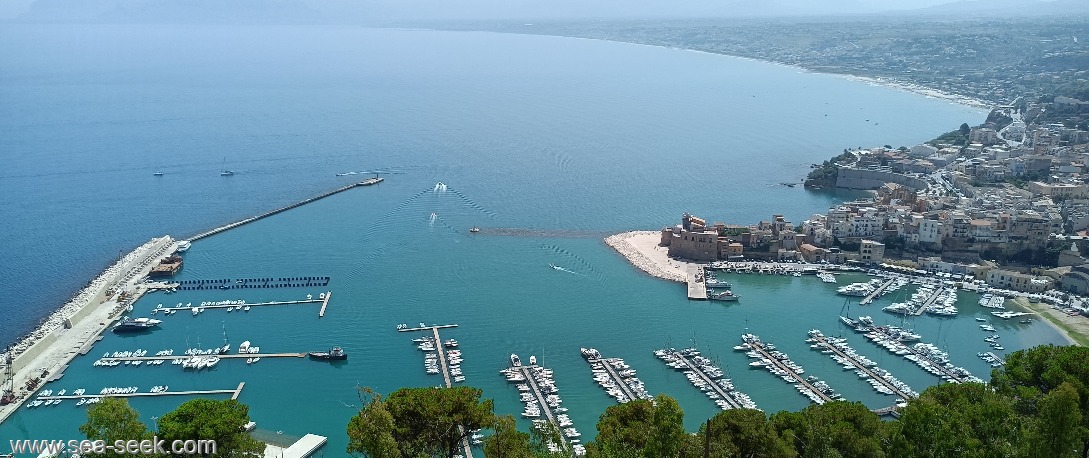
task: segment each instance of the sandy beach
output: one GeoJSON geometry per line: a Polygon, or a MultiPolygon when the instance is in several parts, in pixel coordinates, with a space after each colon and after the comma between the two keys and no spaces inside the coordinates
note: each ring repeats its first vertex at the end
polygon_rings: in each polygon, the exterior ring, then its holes
{"type": "Polygon", "coordinates": [[[147,285],[141,281],[159,260],[175,251],[178,245],[169,237],[160,237],[152,240],[139,247],[108,268],[75,296],[47,318],[41,326],[18,342],[2,355],[4,362],[9,355],[14,359],[16,401],[0,408],[0,423],[29,399],[29,394],[24,385],[27,380],[40,377],[45,372],[49,374],[47,378],[55,376],[65,368],[69,362],[83,350],[93,344],[107,327],[124,313],[132,302],[146,291],[147,285]]]}
{"type": "Polygon", "coordinates": [[[667,256],[668,248],[659,246],[661,235],[660,231],[631,231],[610,236],[604,239],[605,243],[627,258],[631,264],[650,275],[659,278],[683,283],[687,281],[687,271],[689,263],[673,260],[667,256]]]}
{"type": "Polygon", "coordinates": [[[1071,316],[1045,303],[1034,303],[1023,297],[1019,297],[1010,300],[1029,311],[1035,312],[1040,317],[1044,319],[1063,335],[1071,344],[1089,346],[1089,318],[1077,316],[1071,316]]]}

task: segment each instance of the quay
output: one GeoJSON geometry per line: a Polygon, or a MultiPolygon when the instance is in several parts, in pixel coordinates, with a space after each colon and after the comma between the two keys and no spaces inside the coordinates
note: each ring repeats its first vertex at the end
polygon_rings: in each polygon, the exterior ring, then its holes
{"type": "Polygon", "coordinates": [[[232,394],[231,400],[236,400],[240,394],[246,382],[242,382],[234,389],[208,390],[168,391],[154,393],[150,392],[121,393],[113,394],[93,394],[73,395],[51,396],[39,396],[34,399],[42,400],[52,400],[57,399],[62,400],[88,398],[117,397],[155,397],[162,396],[195,395],[232,394]]]}
{"type": "MultiPolygon", "coordinates": [[[[202,355],[205,356],[216,356],[221,359],[233,359],[254,358],[258,357],[263,358],[302,358],[307,356],[306,352],[298,353],[277,353],[261,354],[253,353],[233,354],[211,355],[202,355]]],[[[100,359],[103,361],[141,361],[189,359],[191,355],[172,355],[170,356],[153,356],[131,357],[106,357],[100,359]]]]}
{"type": "Polygon", "coordinates": [[[257,303],[223,304],[221,305],[191,305],[168,307],[162,307],[154,309],[155,313],[163,311],[189,311],[195,308],[200,309],[218,309],[248,307],[257,307],[287,305],[309,304],[314,303],[321,303],[322,307],[319,313],[319,317],[323,316],[329,300],[332,291],[324,293],[324,297],[320,297],[316,299],[311,299],[287,301],[276,301],[257,303]]]}
{"type": "MultiPolygon", "coordinates": [[[[281,450],[279,454],[272,454],[276,458],[305,458],[312,455],[327,442],[327,437],[313,434],[306,434],[305,436],[286,448],[281,450]]],[[[268,450],[266,449],[265,456],[268,457],[268,450]]]]}
{"type": "Polygon", "coordinates": [[[876,373],[852,355],[844,352],[836,345],[828,341],[826,337],[822,334],[817,334],[812,336],[816,343],[823,348],[830,350],[835,354],[847,361],[857,369],[862,371],[870,377],[870,380],[874,380],[887,388],[902,399],[907,400],[918,397],[913,393],[909,393],[902,390],[888,380],[883,376],[876,373]]]}
{"type": "Polygon", "coordinates": [[[769,361],[777,368],[796,380],[800,384],[814,394],[821,402],[820,403],[831,402],[833,399],[823,392],[808,382],[806,379],[776,358],[771,355],[764,347],[765,344],[761,342],[747,342],[753,351],[757,352],[765,361],[769,361]]]}
{"type": "Polygon", "coordinates": [[[665,354],[675,359],[684,363],[690,370],[711,387],[714,393],[719,396],[722,400],[726,402],[730,409],[740,409],[744,407],[711,377],[702,370],[699,366],[695,364],[686,356],[681,352],[674,349],[666,349],[665,354]]]}
{"type": "MultiPolygon", "coordinates": [[[[446,350],[440,337],[439,329],[458,327],[457,323],[444,325],[424,326],[413,328],[404,328],[396,330],[399,332],[411,332],[432,330],[435,341],[435,348],[439,358],[441,374],[442,374],[446,388],[452,388],[452,381],[446,357],[446,350]]],[[[472,458],[471,449],[468,440],[463,438],[461,444],[465,458],[472,458]]],[[[329,294],[326,294],[326,301],[328,300],[329,294]]],[[[321,312],[324,313],[324,305],[321,312]]],[[[461,431],[463,435],[465,431],[461,431]]]]}
{"type": "Polygon", "coordinates": [[[688,265],[687,278],[688,300],[707,300],[708,298],[707,289],[705,281],[705,276],[701,266],[693,265],[688,265]]]}
{"type": "Polygon", "coordinates": [[[359,182],[350,184],[304,200],[239,221],[223,226],[189,237],[188,240],[192,242],[256,221],[296,208],[301,206],[357,187],[375,185],[385,180],[379,176],[359,182]]]}
{"type": "Polygon", "coordinates": [[[887,288],[893,284],[896,281],[894,277],[886,281],[877,288],[872,292],[866,296],[860,301],[859,305],[867,305],[871,303],[875,299],[881,296],[887,288]]]}

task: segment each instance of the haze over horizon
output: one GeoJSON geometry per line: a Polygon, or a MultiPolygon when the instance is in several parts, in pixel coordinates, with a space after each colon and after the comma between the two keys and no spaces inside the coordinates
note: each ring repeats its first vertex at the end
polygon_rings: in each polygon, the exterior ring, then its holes
{"type": "Polygon", "coordinates": [[[8,0],[0,4],[0,19],[34,22],[205,22],[235,22],[366,23],[454,20],[547,19],[620,19],[796,17],[888,14],[977,15],[982,14],[1011,15],[1056,14],[1064,12],[1089,12],[1089,2],[1077,0],[963,0],[951,2],[947,0],[720,0],[599,0],[591,2],[575,0],[449,0],[232,0],[8,0]]]}

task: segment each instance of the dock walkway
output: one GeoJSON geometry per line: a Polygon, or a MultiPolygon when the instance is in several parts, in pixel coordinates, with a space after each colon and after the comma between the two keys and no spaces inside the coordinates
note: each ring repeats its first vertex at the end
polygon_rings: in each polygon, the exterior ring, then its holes
{"type": "Polygon", "coordinates": [[[830,342],[823,336],[813,336],[816,342],[841,357],[847,360],[857,369],[862,371],[868,375],[871,379],[876,381],[890,390],[902,399],[908,400],[916,397],[901,390],[897,387],[878,374],[870,370],[870,368],[854,357],[842,351],[835,345],[830,342]]]}
{"type": "Polygon", "coordinates": [[[960,375],[950,370],[947,364],[951,365],[951,363],[944,363],[931,359],[929,355],[901,342],[897,341],[891,336],[881,331],[880,327],[875,327],[872,332],[866,334],[866,337],[872,342],[895,354],[898,350],[902,349],[917,357],[913,362],[920,367],[929,372],[929,367],[940,373],[935,375],[947,377],[957,383],[963,383],[971,380],[968,377],[960,375]],[[878,338],[872,336],[879,336],[887,342],[895,342],[891,347],[881,343],[878,338]]]}
{"type": "Polygon", "coordinates": [[[242,382],[235,389],[207,390],[168,391],[155,393],[149,392],[122,393],[112,394],[103,394],[99,393],[93,394],[52,396],[39,396],[33,399],[46,400],[50,400],[57,399],[62,400],[88,398],[117,397],[155,397],[162,396],[195,395],[231,394],[233,399],[237,399],[246,383],[242,382]]]}
{"type": "Polygon", "coordinates": [[[701,266],[695,265],[688,265],[687,278],[688,300],[707,300],[708,298],[707,289],[705,281],[705,276],[701,266]]]}
{"type": "Polygon", "coordinates": [[[859,305],[866,305],[871,304],[873,300],[882,295],[887,288],[893,284],[897,280],[893,279],[889,279],[882,284],[872,292],[866,296],[860,301],[859,305]]]}
{"type": "Polygon", "coordinates": [[[630,388],[615,370],[609,362],[616,360],[616,358],[587,358],[587,363],[600,363],[604,368],[609,377],[613,381],[629,400],[633,401],[639,399],[640,399],[630,388]]]}
{"type": "Polygon", "coordinates": [[[813,393],[824,402],[831,402],[832,398],[812,385],[803,377],[794,371],[789,367],[783,364],[776,358],[771,355],[763,347],[764,343],[750,343],[751,348],[762,356],[765,360],[769,361],[779,369],[785,372],[813,393]]]}
{"type": "Polygon", "coordinates": [[[332,291],[324,293],[326,297],[322,298],[286,301],[274,301],[258,303],[225,304],[219,305],[192,305],[154,308],[155,313],[169,311],[189,311],[194,308],[201,309],[223,309],[228,308],[237,309],[243,307],[257,307],[321,303],[322,306],[319,312],[319,317],[324,316],[329,300],[332,291]]]}
{"type": "Polygon", "coordinates": [[[925,311],[928,308],[945,292],[945,288],[937,288],[931,296],[927,298],[918,309],[911,311],[912,315],[921,316],[925,311]]]}
{"type": "MultiPolygon", "coordinates": [[[[253,353],[231,354],[209,355],[194,355],[197,356],[216,356],[221,359],[231,359],[254,358],[258,357],[263,358],[286,358],[290,357],[301,358],[308,356],[306,352],[298,353],[279,353],[259,354],[253,353]]],[[[187,359],[191,357],[190,355],[172,355],[168,356],[153,356],[131,357],[104,357],[100,359],[103,361],[142,361],[187,359]]]]}
{"type": "Polygon", "coordinates": [[[713,391],[733,409],[740,409],[744,407],[739,403],[723,388],[712,378],[705,373],[696,365],[691,362],[688,358],[678,351],[672,350],[673,355],[686,364],[688,367],[711,387],[713,391]]]}
{"type": "MultiPolygon", "coordinates": [[[[548,404],[546,396],[541,392],[533,375],[531,369],[537,367],[535,364],[530,366],[518,366],[517,368],[524,377],[532,392],[537,400],[542,412],[545,414],[547,420],[558,429],[561,429],[548,404]]],[[[560,436],[561,444],[566,452],[569,448],[567,439],[561,432],[560,436]]]]}

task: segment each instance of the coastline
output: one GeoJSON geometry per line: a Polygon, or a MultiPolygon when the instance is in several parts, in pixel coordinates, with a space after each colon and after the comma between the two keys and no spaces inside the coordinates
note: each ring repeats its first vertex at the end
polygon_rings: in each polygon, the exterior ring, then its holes
{"type": "MultiPolygon", "coordinates": [[[[748,56],[690,48],[612,39],[551,34],[529,33],[510,31],[498,31],[470,30],[481,32],[523,35],[546,36],[599,41],[615,43],[621,43],[667,49],[684,51],[729,57],[788,68],[807,73],[830,75],[849,80],[911,93],[973,108],[990,111],[994,108],[995,104],[967,96],[953,94],[915,83],[899,81],[880,77],[864,76],[847,73],[841,73],[827,72],[794,64],[779,61],[762,59],[748,56]]],[[[435,31],[459,31],[446,29],[423,29],[435,31]]]]}
{"type": "Polygon", "coordinates": [[[49,380],[59,377],[73,358],[88,351],[110,325],[127,311],[128,307],[148,290],[148,286],[141,281],[160,260],[176,251],[178,243],[168,236],[150,240],[126,255],[121,259],[107,268],[71,299],[49,315],[47,319],[32,332],[15,343],[3,354],[1,360],[13,359],[15,368],[15,378],[17,382],[41,378],[37,387],[28,390],[23,384],[16,383],[15,402],[0,407],[0,424],[4,421],[49,380]],[[41,376],[46,372],[49,378],[41,376]]]}
{"type": "Polygon", "coordinates": [[[1057,331],[1072,345],[1089,346],[1089,319],[1070,316],[1053,308],[1045,303],[1034,303],[1023,297],[1012,298],[1011,301],[1023,308],[1036,314],[1057,331]]]}
{"type": "Polygon", "coordinates": [[[609,236],[604,239],[605,243],[626,258],[633,266],[654,277],[666,280],[683,283],[687,283],[687,270],[689,263],[670,259],[667,255],[667,248],[658,246],[662,234],[657,231],[630,231],[609,236]]]}

